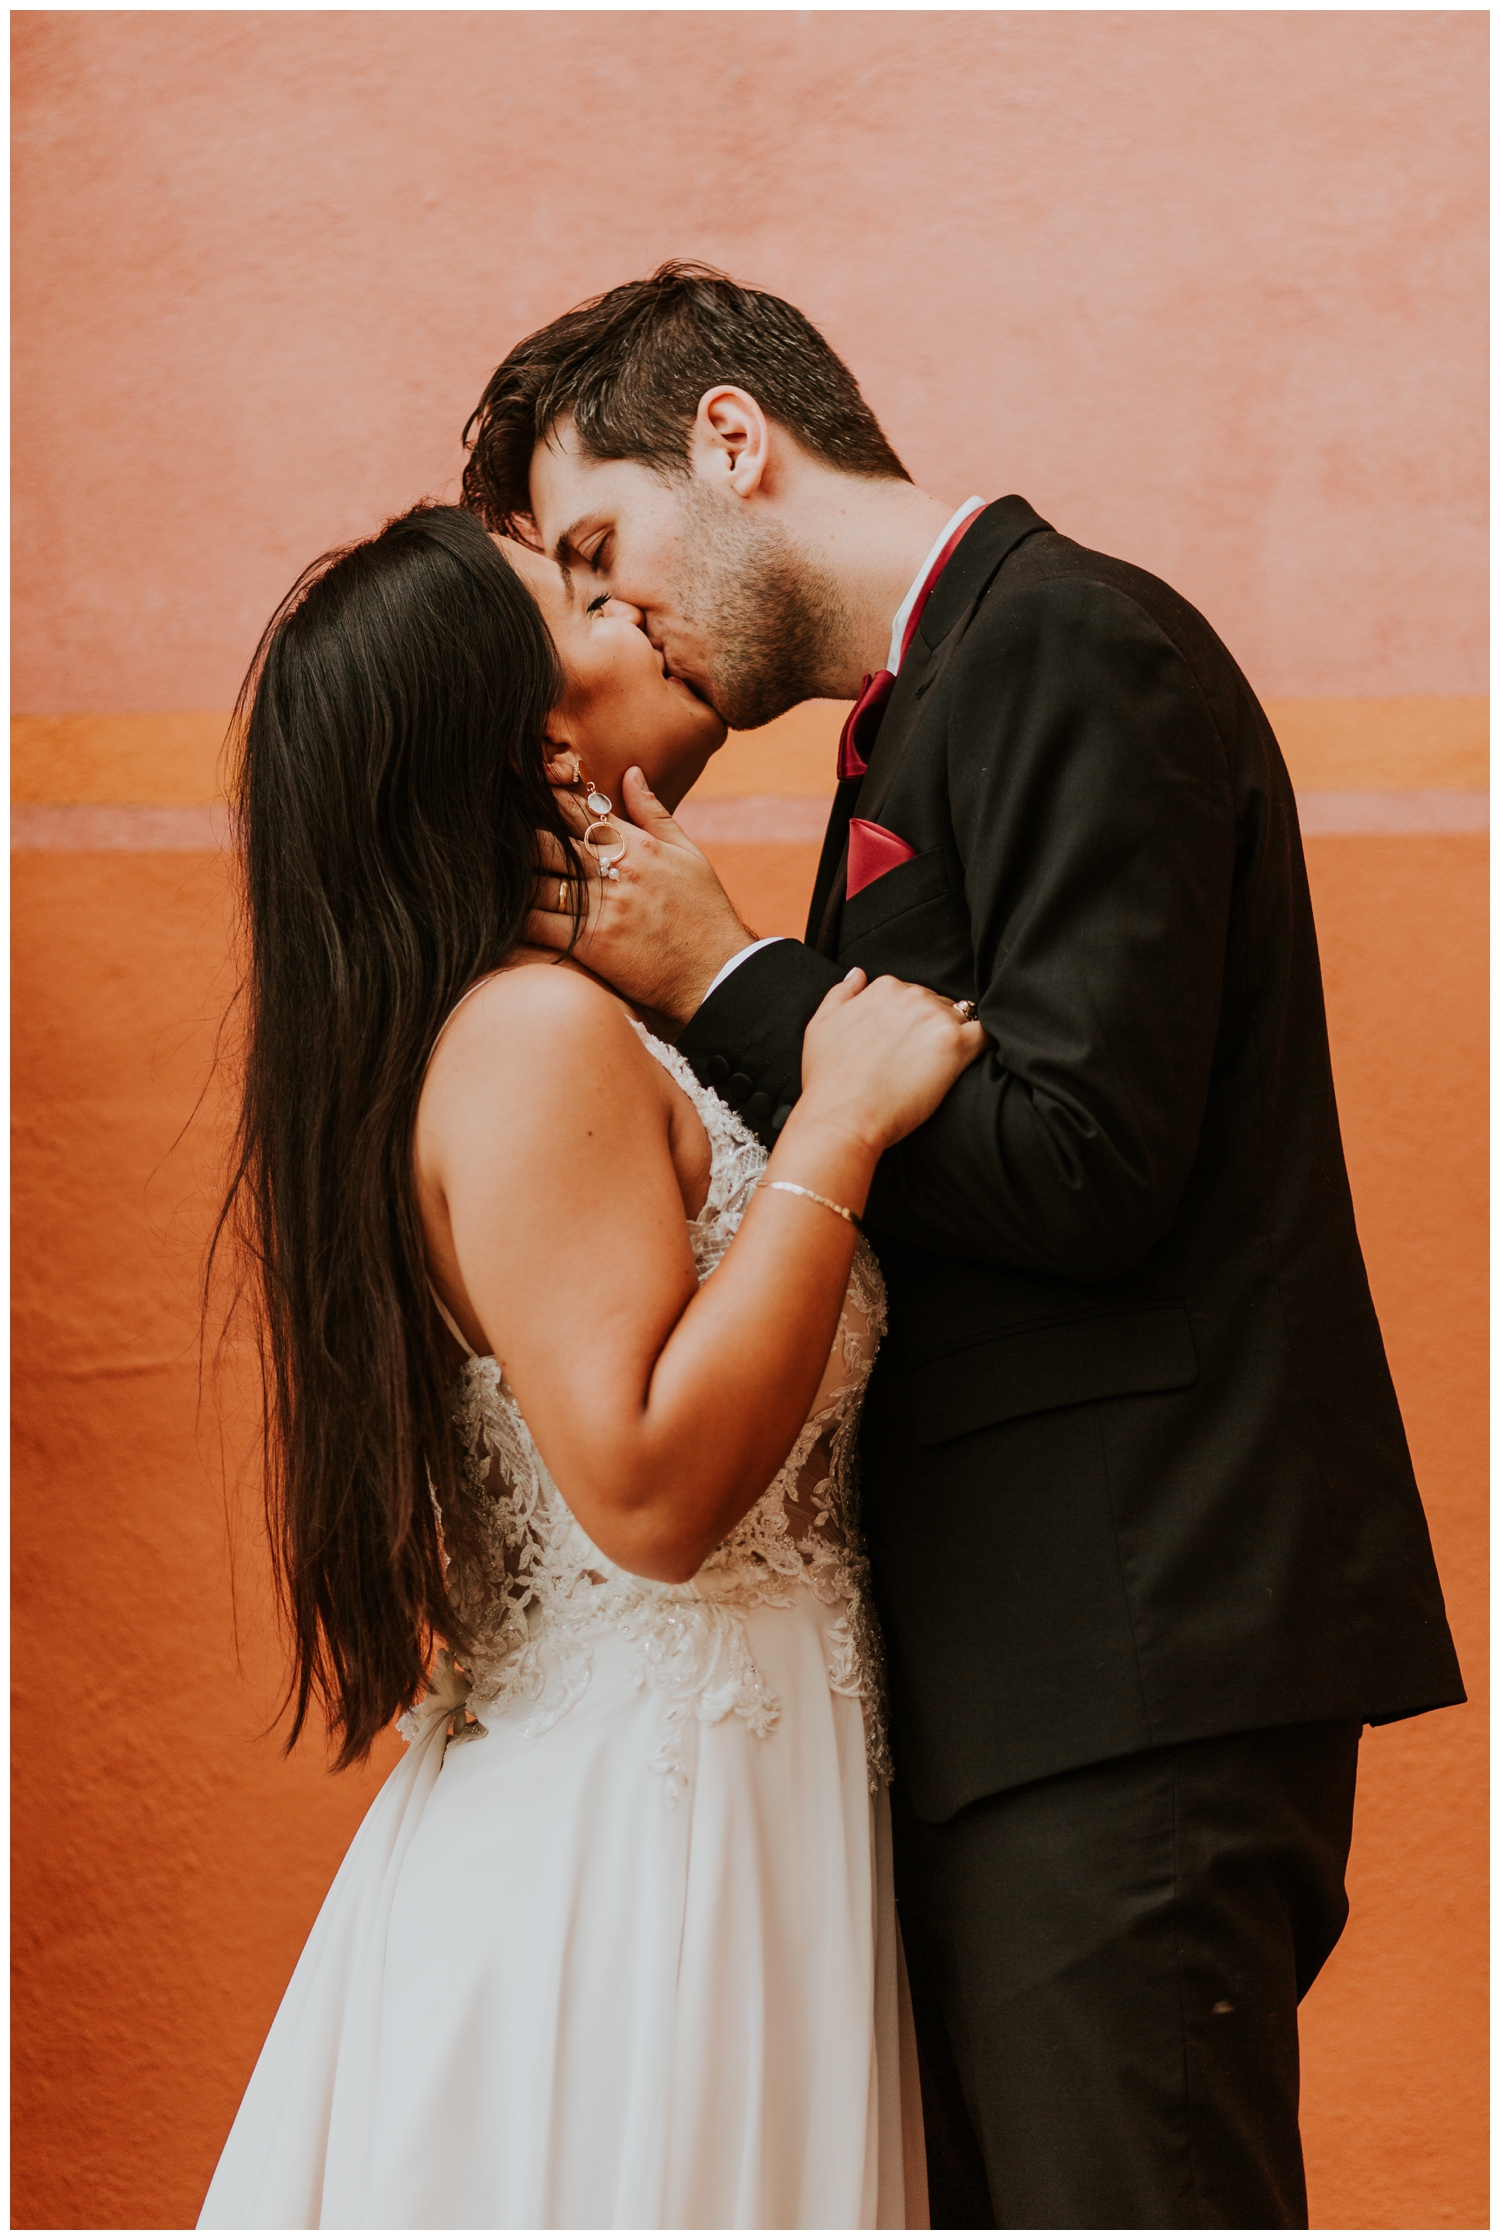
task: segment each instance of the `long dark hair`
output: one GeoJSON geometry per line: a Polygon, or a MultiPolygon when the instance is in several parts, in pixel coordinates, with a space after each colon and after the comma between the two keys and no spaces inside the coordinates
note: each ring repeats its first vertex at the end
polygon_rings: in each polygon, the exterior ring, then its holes
{"type": "Polygon", "coordinates": [[[574,850],[544,773],[544,724],[562,689],[558,659],[534,598],[476,520],[458,507],[423,505],[308,568],[268,624],[236,706],[237,808],[249,966],[243,988],[243,1081],[230,1184],[212,1248],[234,1240],[256,1315],[264,1412],[265,1497],[278,1601],[292,1644],[290,1749],[319,1702],[344,1765],[363,1759],[377,1733],[421,1691],[436,1635],[462,1650],[464,1631],[446,1595],[444,1564],[468,1543],[472,1500],[452,1424],[453,1359],[428,1290],[411,1143],[424,1070],[443,1020],[464,989],[514,948],[530,904],[534,831],[545,828],[574,850]]]}

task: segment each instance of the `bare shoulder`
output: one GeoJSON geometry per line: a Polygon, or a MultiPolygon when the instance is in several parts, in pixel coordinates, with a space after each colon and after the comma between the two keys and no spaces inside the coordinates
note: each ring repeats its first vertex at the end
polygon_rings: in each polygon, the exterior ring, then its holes
{"type": "Polygon", "coordinates": [[[558,960],[520,962],[502,969],[485,982],[454,1016],[443,1041],[475,1045],[491,1041],[497,1034],[508,1036],[522,1029],[553,1041],[614,1029],[637,1041],[629,1015],[621,999],[591,975],[558,960]]]}
{"type": "Polygon", "coordinates": [[[633,1083],[649,1094],[655,1069],[625,1007],[617,997],[585,973],[550,962],[524,962],[501,971],[479,988],[453,1017],[433,1055],[421,1101],[421,1126],[442,1128],[445,1118],[456,1120],[478,1107],[489,1114],[522,1108],[541,1115],[561,1098],[607,1087],[614,1099],[631,1097],[633,1083]]]}

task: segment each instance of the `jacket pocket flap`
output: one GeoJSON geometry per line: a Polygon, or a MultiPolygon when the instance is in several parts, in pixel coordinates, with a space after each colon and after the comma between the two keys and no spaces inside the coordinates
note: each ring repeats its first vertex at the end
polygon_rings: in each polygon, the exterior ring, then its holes
{"type": "Polygon", "coordinates": [[[1111,1397],[1179,1389],[1196,1381],[1199,1366],[1188,1316],[1181,1303],[1142,1306],[1114,1314],[1017,1329],[972,1344],[913,1368],[914,1418],[918,1442],[929,1447],[1012,1418],[1111,1397]]]}
{"type": "Polygon", "coordinates": [[[840,951],[889,918],[950,891],[951,882],[942,847],[935,847],[913,856],[856,891],[843,904],[839,932],[840,951]]]}

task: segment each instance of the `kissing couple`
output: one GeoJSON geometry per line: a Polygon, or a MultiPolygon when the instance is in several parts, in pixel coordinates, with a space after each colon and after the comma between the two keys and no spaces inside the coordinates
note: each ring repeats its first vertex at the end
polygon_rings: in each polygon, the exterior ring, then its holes
{"type": "Polygon", "coordinates": [[[1159,579],[1075,544],[1018,496],[941,498],[914,487],[842,362],[792,305],[681,263],[574,310],[511,350],[472,418],[462,507],[423,505],[306,571],[267,627],[239,703],[237,788],[249,950],[239,1135],[221,1230],[259,1300],[271,1548],[292,1650],[292,1736],[321,1714],[347,1766],[396,1719],[409,1745],[355,1836],[274,2021],[204,2206],[208,2228],[1278,2228],[1305,2225],[1296,2007],[1340,1935],[1360,1729],[1462,1700],[1462,1685],[1358,1240],[1339,1133],[1308,885],[1288,771],[1253,692],[1205,619],[1159,579]],[[755,939],[671,814],[723,741],[812,696],[853,700],[804,942],[755,939]]]}

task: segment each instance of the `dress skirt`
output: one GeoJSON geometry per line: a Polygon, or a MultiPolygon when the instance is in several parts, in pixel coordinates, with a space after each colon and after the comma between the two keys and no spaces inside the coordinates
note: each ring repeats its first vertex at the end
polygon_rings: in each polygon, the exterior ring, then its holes
{"type": "Polygon", "coordinates": [[[870,1792],[862,1703],[829,1687],[836,1609],[797,1589],[787,1604],[739,1611],[751,1656],[780,1706],[768,1732],[700,1704],[663,1747],[671,1710],[618,1630],[591,1642],[589,1685],[543,1734],[523,1701],[481,1712],[487,1734],[445,1747],[442,1718],[434,1715],[380,1791],[338,1872],[269,2034],[201,2212],[204,2229],[845,2229],[926,2225],[919,2096],[893,1899],[887,1798],[870,1792]],[[668,1754],[686,1783],[659,1770],[668,1754]]]}

